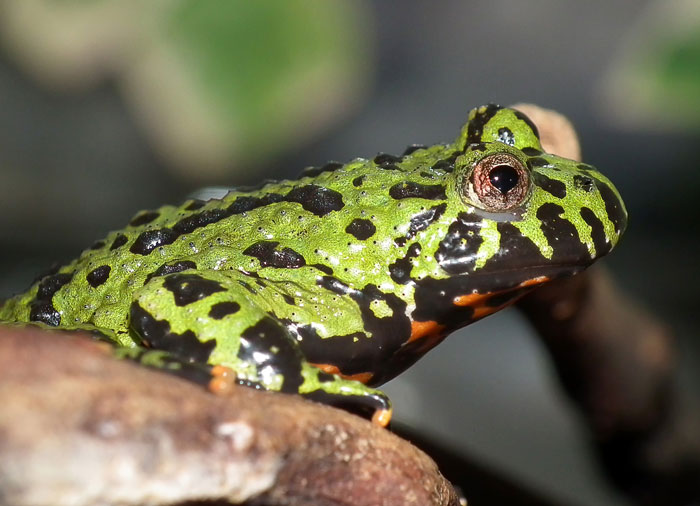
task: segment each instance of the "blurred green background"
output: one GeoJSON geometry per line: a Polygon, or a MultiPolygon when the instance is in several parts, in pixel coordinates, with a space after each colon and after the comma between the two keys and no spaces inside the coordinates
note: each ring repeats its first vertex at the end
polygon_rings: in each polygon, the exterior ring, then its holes
{"type": "MultiPolygon", "coordinates": [[[[137,0],[0,0],[0,298],[25,288],[34,275],[53,262],[68,260],[110,229],[120,228],[137,210],[177,202],[202,185],[246,185],[268,178],[293,177],[304,166],[385,152],[400,153],[407,144],[452,140],[470,108],[485,103],[532,102],[565,113],[579,129],[585,160],[599,167],[615,182],[627,204],[632,221],[620,247],[606,262],[626,290],[672,326],[680,339],[681,380],[697,386],[700,354],[695,289],[700,276],[697,197],[700,187],[700,3],[696,0],[592,0],[585,2],[490,0],[423,2],[340,1],[137,0]]],[[[515,312],[507,311],[454,335],[386,389],[396,404],[397,418],[565,503],[581,505],[626,504],[602,479],[580,421],[561,393],[540,343],[515,312]]]]}

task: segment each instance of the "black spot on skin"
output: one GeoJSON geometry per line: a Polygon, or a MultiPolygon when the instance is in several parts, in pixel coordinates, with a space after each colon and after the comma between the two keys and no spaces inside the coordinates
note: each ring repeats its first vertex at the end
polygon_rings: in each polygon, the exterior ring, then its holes
{"type": "Polygon", "coordinates": [[[420,176],[421,176],[428,179],[434,179],[434,175],[428,172],[422,171],[420,172],[420,176]]]}
{"type": "Polygon", "coordinates": [[[556,197],[561,199],[565,198],[567,193],[565,184],[558,180],[552,179],[542,174],[536,172],[532,174],[533,183],[547,192],[556,197]]]}
{"type": "Polygon", "coordinates": [[[528,156],[539,156],[543,154],[544,153],[540,150],[532,147],[523,147],[521,151],[528,156]]]}
{"type": "Polygon", "coordinates": [[[52,276],[58,272],[62,266],[59,262],[53,262],[50,267],[41,272],[32,280],[31,285],[38,283],[44,278],[48,276],[52,276]]]}
{"type": "Polygon", "coordinates": [[[352,235],[359,240],[365,240],[371,237],[375,234],[376,230],[375,226],[370,220],[364,219],[355,219],[346,227],[345,232],[352,235]]]}
{"type": "Polygon", "coordinates": [[[327,172],[332,172],[337,170],[344,166],[342,163],[331,161],[320,167],[310,167],[304,170],[300,177],[314,177],[322,173],[327,172]]]}
{"type": "MultiPolygon", "coordinates": [[[[161,229],[164,241],[162,244],[170,244],[176,240],[179,236],[192,233],[199,228],[202,228],[225,219],[235,214],[240,214],[264,206],[285,200],[279,195],[271,193],[260,198],[256,197],[239,197],[232,204],[226,208],[208,209],[185,217],[173,225],[172,229],[161,229]]],[[[134,248],[140,248],[139,240],[140,236],[132,246],[132,252],[135,253],[134,248]]],[[[143,242],[153,241],[153,237],[144,237],[143,242]]],[[[141,253],[146,255],[155,248],[149,245],[148,253],[141,253]]]]}
{"type": "Polygon", "coordinates": [[[515,140],[513,132],[507,127],[501,127],[498,132],[498,141],[504,144],[511,146],[515,146],[515,140]]]}
{"type": "Polygon", "coordinates": [[[450,173],[454,171],[454,166],[456,158],[462,154],[460,151],[455,151],[448,157],[437,162],[431,167],[433,170],[447,172],[445,173],[450,173]]]}
{"type": "Polygon", "coordinates": [[[595,188],[595,184],[593,179],[587,176],[575,175],[573,179],[573,183],[575,187],[582,190],[587,192],[591,192],[595,188]]]}
{"type": "Polygon", "coordinates": [[[347,295],[353,292],[358,292],[336,278],[330,276],[326,276],[318,280],[317,284],[322,287],[336,294],[341,295],[347,295]]]}
{"type": "Polygon", "coordinates": [[[525,122],[532,131],[538,140],[539,139],[540,139],[539,131],[535,125],[528,116],[521,112],[516,110],[514,113],[515,117],[525,122]]]}
{"type": "Polygon", "coordinates": [[[587,164],[581,163],[577,165],[577,167],[581,172],[587,173],[596,172],[596,168],[592,166],[587,164]]]}
{"type": "Polygon", "coordinates": [[[60,325],[61,319],[61,315],[54,307],[50,301],[41,301],[37,300],[32,302],[30,306],[30,321],[43,323],[50,326],[56,326],[60,325]]]}
{"type": "Polygon", "coordinates": [[[57,291],[72,280],[73,274],[71,273],[57,273],[55,274],[44,277],[39,284],[37,294],[37,299],[46,301],[50,301],[57,291]]]}
{"type": "Polygon", "coordinates": [[[180,272],[190,269],[196,269],[197,267],[195,262],[187,260],[183,261],[178,261],[174,263],[170,264],[164,264],[160,266],[157,270],[149,274],[145,279],[144,284],[154,277],[158,277],[180,272]]]}
{"type": "Polygon", "coordinates": [[[224,301],[213,305],[210,309],[208,315],[212,318],[218,320],[222,319],[227,316],[234,314],[240,310],[241,306],[237,303],[233,301],[224,301]]]}
{"type": "Polygon", "coordinates": [[[501,107],[495,104],[489,104],[484,108],[477,111],[473,119],[470,120],[467,129],[467,139],[466,141],[467,145],[482,142],[483,128],[485,126],[501,108],[501,107]]]}
{"type": "Polygon", "coordinates": [[[409,228],[406,234],[406,239],[412,239],[417,233],[426,229],[443,215],[446,209],[447,205],[443,203],[436,206],[432,207],[413,216],[410,221],[409,228]]]}
{"type": "Polygon", "coordinates": [[[101,240],[94,242],[93,245],[88,249],[93,250],[98,250],[104,247],[105,246],[105,242],[101,240]]]}
{"type": "Polygon", "coordinates": [[[333,270],[330,266],[328,266],[321,264],[313,264],[309,266],[315,268],[318,270],[326,274],[331,275],[332,275],[334,271],[333,270]]]}
{"type": "Polygon", "coordinates": [[[547,167],[551,165],[549,161],[544,158],[538,156],[536,157],[532,157],[527,160],[527,163],[530,168],[537,167],[547,167]]]}
{"type": "Polygon", "coordinates": [[[237,282],[249,292],[253,294],[257,294],[257,291],[248,283],[242,280],[240,280],[237,282]]]}
{"type": "Polygon", "coordinates": [[[216,209],[204,210],[181,219],[173,225],[172,229],[178,236],[190,233],[197,229],[220,221],[231,216],[230,210],[218,208],[216,209]]]}
{"type": "Polygon", "coordinates": [[[384,165],[388,165],[395,164],[401,162],[402,157],[384,153],[379,153],[373,160],[375,164],[379,166],[384,165]]]}
{"type": "Polygon", "coordinates": [[[128,238],[124,235],[122,234],[118,234],[110,247],[110,250],[114,250],[122,246],[128,242],[128,238]]]}
{"type": "Polygon", "coordinates": [[[394,239],[394,243],[399,247],[402,248],[407,244],[408,240],[405,236],[401,236],[403,237],[398,237],[394,239]]]}
{"type": "Polygon", "coordinates": [[[439,171],[443,171],[449,173],[453,172],[454,170],[454,163],[451,163],[445,160],[443,160],[436,162],[431,168],[434,170],[439,171]]]}
{"type": "Polygon", "coordinates": [[[198,210],[206,204],[206,201],[198,199],[194,199],[184,208],[185,210],[190,211],[198,210]]]}
{"type": "Polygon", "coordinates": [[[135,227],[145,225],[157,219],[161,215],[157,212],[153,211],[148,211],[140,213],[136,216],[130,221],[129,225],[135,227]]]}
{"type": "Polygon", "coordinates": [[[581,265],[585,265],[591,262],[591,258],[587,248],[578,238],[578,234],[574,225],[563,217],[564,209],[559,205],[551,203],[545,203],[537,211],[536,216],[541,222],[541,229],[549,244],[553,249],[553,253],[550,262],[554,263],[569,264],[576,263],[581,265]]]}
{"type": "Polygon", "coordinates": [[[244,250],[242,254],[254,257],[259,260],[261,267],[267,267],[293,269],[306,265],[304,257],[292,249],[287,247],[280,250],[276,249],[280,242],[274,241],[258,241],[244,250]]]}
{"type": "Polygon", "coordinates": [[[109,276],[111,269],[110,265],[103,265],[96,268],[87,274],[86,278],[89,284],[94,288],[99,286],[106,282],[109,276]]]}
{"type": "Polygon", "coordinates": [[[602,222],[599,220],[591,209],[585,207],[580,210],[581,217],[591,228],[591,236],[594,244],[596,257],[599,257],[609,252],[611,248],[612,244],[607,240],[602,222]]]}
{"type": "Polygon", "coordinates": [[[263,207],[271,204],[283,201],[284,199],[281,195],[272,193],[271,194],[267,194],[262,197],[244,196],[239,197],[226,209],[233,215],[251,211],[257,208],[263,207]]]}
{"type": "Polygon", "coordinates": [[[474,214],[460,213],[457,220],[451,224],[446,235],[439,244],[435,257],[441,267],[451,275],[472,272],[476,261],[476,255],[483,240],[480,234],[482,218],[474,214]]]}
{"type": "Polygon", "coordinates": [[[443,185],[425,185],[408,181],[396,184],[390,188],[389,193],[390,196],[395,199],[414,198],[421,198],[431,200],[442,200],[446,199],[445,188],[443,185]]]}
{"type": "Polygon", "coordinates": [[[307,185],[292,189],[285,197],[284,200],[301,204],[306,211],[310,212],[319,217],[324,216],[333,211],[338,211],[344,207],[342,196],[339,192],[317,185],[307,185]]]}
{"type": "Polygon", "coordinates": [[[423,149],[425,149],[427,146],[420,144],[412,144],[408,146],[407,146],[402,155],[402,156],[406,156],[411,154],[418,150],[423,149]]]}
{"type": "Polygon", "coordinates": [[[133,302],[130,309],[130,329],[141,338],[142,342],[151,348],[166,351],[187,362],[193,362],[205,364],[216,345],[215,339],[204,342],[199,341],[193,331],[188,330],[180,334],[172,332],[169,322],[165,320],[157,320],[137,303],[133,302]]]}
{"type": "MultiPolygon", "coordinates": [[[[330,382],[335,381],[335,376],[331,374],[320,371],[317,376],[318,381],[321,383],[326,383],[330,382]]],[[[323,401],[318,401],[321,402],[323,401]]]]}
{"type": "Polygon", "coordinates": [[[178,306],[184,306],[205,298],[215,293],[226,290],[216,281],[207,279],[197,274],[184,274],[176,273],[166,277],[163,282],[163,286],[168,290],[173,293],[175,304],[178,306]]]}
{"type": "Polygon", "coordinates": [[[399,163],[402,159],[402,157],[392,155],[384,153],[379,153],[373,160],[377,167],[384,170],[401,170],[396,163],[399,163]]]}
{"type": "Polygon", "coordinates": [[[285,303],[292,306],[296,306],[296,304],[295,299],[291,296],[285,293],[282,293],[282,296],[285,303]]]}
{"type": "Polygon", "coordinates": [[[410,259],[417,257],[421,251],[421,247],[419,243],[413,243],[408,249],[406,255],[402,258],[397,259],[394,263],[389,265],[389,272],[392,280],[400,284],[406,284],[411,280],[410,273],[413,266],[410,259]]]}
{"type": "Polygon", "coordinates": [[[61,317],[60,313],[56,310],[52,303],[52,299],[56,292],[72,280],[73,273],[56,273],[44,277],[39,283],[36,298],[30,303],[30,321],[37,322],[41,322],[51,326],[56,326],[60,325],[61,317]]]}
{"type": "Polygon", "coordinates": [[[627,216],[622,203],[609,186],[601,181],[595,180],[595,184],[605,205],[607,215],[614,225],[615,227],[615,231],[619,234],[626,228],[627,216]]]}
{"type": "Polygon", "coordinates": [[[147,255],[158,248],[165,245],[172,244],[179,236],[179,234],[170,228],[147,230],[141,233],[130,247],[130,252],[135,253],[133,254],[147,255]]]}
{"type": "Polygon", "coordinates": [[[280,391],[290,393],[296,393],[303,382],[303,378],[301,374],[301,365],[304,359],[297,345],[293,342],[292,337],[285,327],[271,317],[265,317],[257,323],[243,331],[240,338],[240,345],[237,356],[240,360],[255,365],[258,372],[267,367],[274,373],[282,374],[283,382],[280,391]]]}
{"type": "Polygon", "coordinates": [[[353,186],[358,187],[360,187],[363,183],[365,176],[363,175],[364,176],[359,176],[353,179],[352,182],[353,186]]]}
{"type": "Polygon", "coordinates": [[[477,143],[468,145],[468,150],[473,151],[485,152],[487,149],[486,143],[481,142],[477,143]]]}

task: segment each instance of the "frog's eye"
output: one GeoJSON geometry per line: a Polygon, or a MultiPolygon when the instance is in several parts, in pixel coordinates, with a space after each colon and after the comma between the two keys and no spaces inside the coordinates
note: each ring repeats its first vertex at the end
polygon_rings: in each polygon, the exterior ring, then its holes
{"type": "Polygon", "coordinates": [[[465,181],[463,189],[466,198],[478,207],[488,211],[497,212],[509,210],[521,204],[527,196],[530,184],[529,174],[523,163],[514,155],[507,153],[498,153],[487,156],[476,162],[469,176],[465,181]]]}

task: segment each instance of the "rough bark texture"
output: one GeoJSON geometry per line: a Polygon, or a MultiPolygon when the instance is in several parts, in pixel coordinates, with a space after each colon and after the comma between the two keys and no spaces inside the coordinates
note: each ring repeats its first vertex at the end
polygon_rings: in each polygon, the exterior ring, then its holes
{"type": "Polygon", "coordinates": [[[264,392],[242,387],[233,389],[229,396],[216,396],[187,381],[112,358],[105,346],[67,333],[0,327],[0,504],[21,505],[180,504],[217,500],[222,504],[235,504],[254,499],[257,505],[456,505],[459,501],[453,489],[439,473],[434,463],[414,446],[356,416],[292,396],[264,392]]]}

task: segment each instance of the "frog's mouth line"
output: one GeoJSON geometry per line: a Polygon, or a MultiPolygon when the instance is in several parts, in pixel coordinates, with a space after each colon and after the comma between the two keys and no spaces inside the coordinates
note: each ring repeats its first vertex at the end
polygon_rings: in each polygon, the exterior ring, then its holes
{"type": "Polygon", "coordinates": [[[476,287],[479,292],[513,290],[521,288],[537,286],[546,282],[575,275],[585,270],[592,262],[586,265],[571,265],[563,264],[553,265],[549,264],[524,268],[516,268],[493,271],[479,271],[464,275],[466,283],[476,287]]]}

